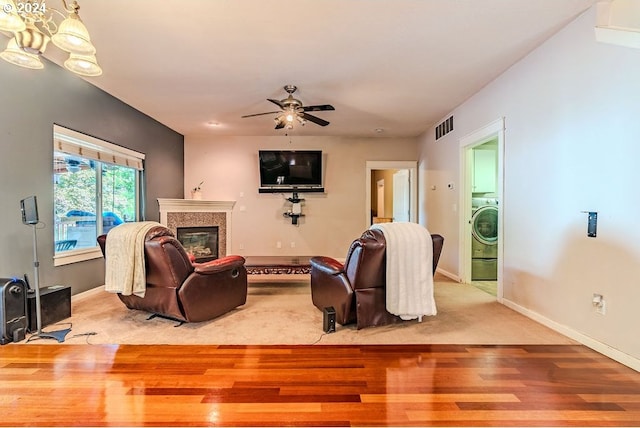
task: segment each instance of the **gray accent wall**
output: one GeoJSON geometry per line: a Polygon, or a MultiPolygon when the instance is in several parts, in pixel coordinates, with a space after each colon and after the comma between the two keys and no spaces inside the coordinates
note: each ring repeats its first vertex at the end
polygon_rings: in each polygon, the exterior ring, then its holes
{"type": "Polygon", "coordinates": [[[18,203],[23,197],[37,195],[41,224],[37,232],[40,286],[44,287],[58,284],[71,285],[73,294],[102,285],[104,281],[104,259],[98,259],[57,267],[53,266],[53,231],[52,136],[54,123],[145,154],[145,212],[146,220],[159,221],[157,198],[182,198],[184,185],[183,136],[55,64],[45,61],[45,70],[29,70],[0,61],[0,278],[21,277],[25,273],[34,278],[33,233],[31,228],[22,224],[18,203]]]}

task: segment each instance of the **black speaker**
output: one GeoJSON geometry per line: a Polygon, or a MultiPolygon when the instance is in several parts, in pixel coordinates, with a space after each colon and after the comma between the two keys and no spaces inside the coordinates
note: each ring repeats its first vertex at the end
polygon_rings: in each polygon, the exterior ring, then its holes
{"type": "Polygon", "coordinates": [[[326,333],[331,333],[336,331],[336,313],[334,307],[325,307],[323,310],[323,331],[326,333]]]}
{"type": "Polygon", "coordinates": [[[14,278],[9,279],[5,278],[0,278],[0,344],[3,345],[10,342],[17,342],[25,339],[27,325],[26,306],[26,300],[27,288],[25,283],[22,279],[14,278]]]}
{"type": "MultiPolygon", "coordinates": [[[[66,286],[54,285],[56,286],[45,287],[40,289],[41,318],[41,328],[65,319],[71,317],[71,286],[66,286]]],[[[37,312],[35,292],[30,292],[27,296],[28,332],[32,333],[37,331],[37,312]]]]}

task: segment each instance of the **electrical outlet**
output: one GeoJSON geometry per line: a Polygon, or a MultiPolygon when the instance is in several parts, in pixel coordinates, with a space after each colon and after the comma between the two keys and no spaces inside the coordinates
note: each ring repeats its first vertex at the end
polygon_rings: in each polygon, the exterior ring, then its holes
{"type": "Polygon", "coordinates": [[[598,314],[605,315],[606,311],[606,303],[604,299],[603,295],[595,293],[593,295],[592,302],[594,309],[598,314]]]}
{"type": "Polygon", "coordinates": [[[240,250],[244,250],[244,244],[240,243],[242,244],[239,244],[239,248],[240,250]]]}
{"type": "Polygon", "coordinates": [[[290,244],[291,248],[295,248],[296,245],[295,242],[292,241],[290,244]]]}
{"type": "Polygon", "coordinates": [[[277,241],[276,244],[276,248],[280,249],[281,247],[282,249],[282,245],[281,241],[277,241]]]}

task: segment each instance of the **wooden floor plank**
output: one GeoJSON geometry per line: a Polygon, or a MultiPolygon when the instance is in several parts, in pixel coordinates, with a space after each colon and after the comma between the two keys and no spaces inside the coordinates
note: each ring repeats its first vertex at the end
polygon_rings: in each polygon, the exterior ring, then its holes
{"type": "Polygon", "coordinates": [[[640,374],[583,346],[565,345],[483,346],[479,345],[257,346],[64,345],[12,344],[0,347],[0,426],[384,426],[640,426],[640,374]]]}

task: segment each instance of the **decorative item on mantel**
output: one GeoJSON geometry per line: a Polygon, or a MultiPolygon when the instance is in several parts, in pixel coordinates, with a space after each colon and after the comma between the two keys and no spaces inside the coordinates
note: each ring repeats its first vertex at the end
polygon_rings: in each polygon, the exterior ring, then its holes
{"type": "Polygon", "coordinates": [[[191,193],[192,199],[197,200],[202,200],[202,196],[201,187],[204,182],[205,181],[201,181],[198,185],[191,190],[191,193]]]}

